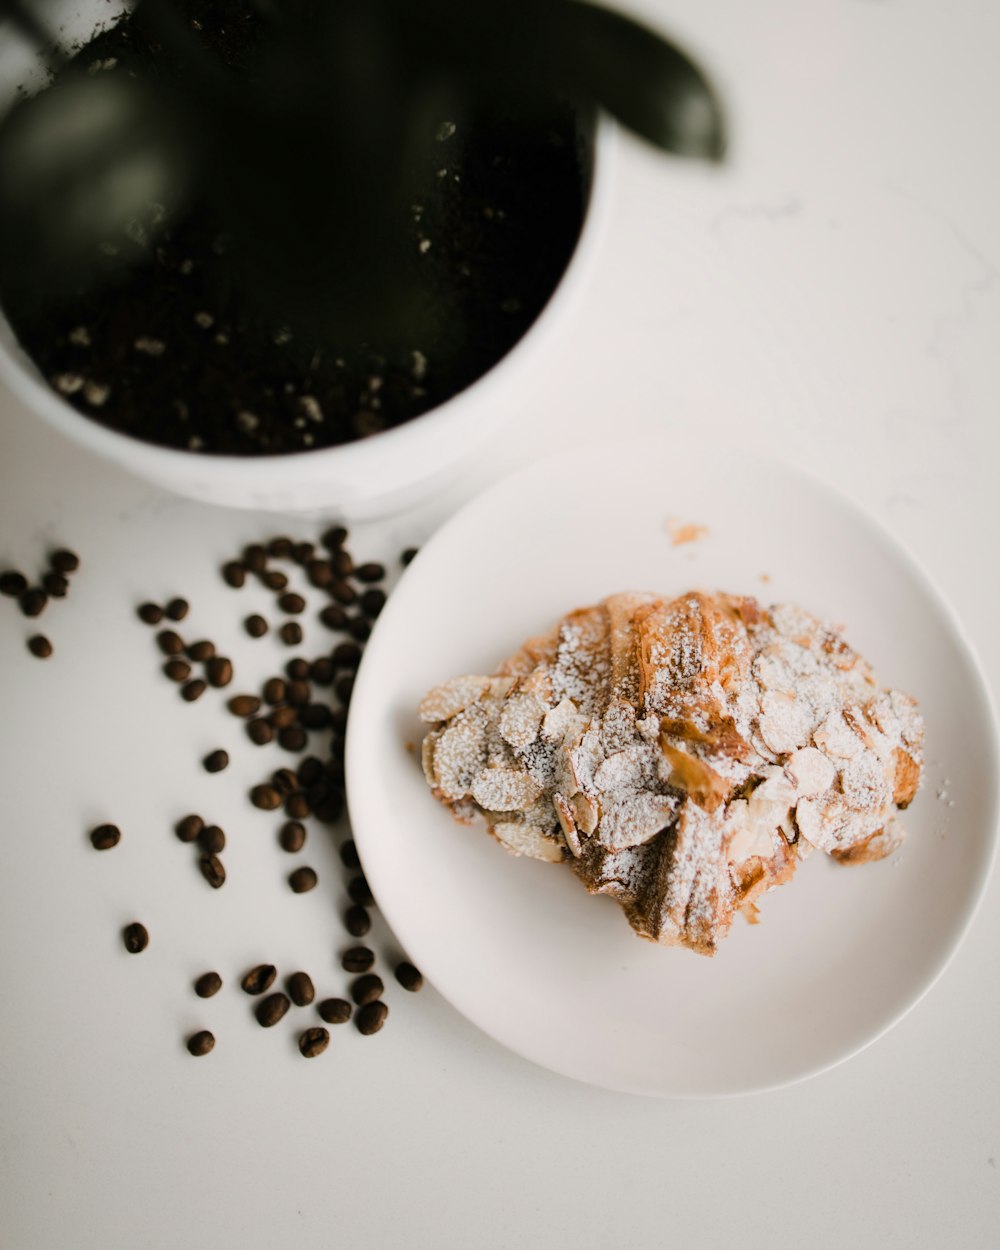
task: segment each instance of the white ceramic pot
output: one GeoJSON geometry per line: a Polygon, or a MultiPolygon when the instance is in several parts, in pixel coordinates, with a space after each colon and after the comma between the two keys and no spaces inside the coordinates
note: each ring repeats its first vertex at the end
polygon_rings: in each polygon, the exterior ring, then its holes
{"type": "MultiPolygon", "coordinates": [[[[16,340],[9,324],[0,312],[0,376],[31,410],[89,450],[164,488],[193,499],[229,506],[287,512],[320,512],[354,520],[386,515],[431,496],[500,426],[529,402],[553,340],[567,331],[571,315],[591,270],[605,221],[616,128],[606,119],[597,125],[590,192],[582,233],[564,276],[539,317],[513,349],[479,380],[435,409],[400,426],[348,445],[285,455],[246,457],[208,455],[165,448],[121,434],[80,414],[47,385],[16,340]]],[[[97,4],[74,5],[78,15],[88,10],[106,21],[108,11],[97,4]]]]}

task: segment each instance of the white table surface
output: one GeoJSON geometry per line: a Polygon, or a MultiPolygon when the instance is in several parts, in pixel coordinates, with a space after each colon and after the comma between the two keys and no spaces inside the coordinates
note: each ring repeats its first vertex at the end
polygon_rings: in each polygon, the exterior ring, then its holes
{"type": "MultiPolygon", "coordinates": [[[[74,449],[0,393],[0,563],[36,568],[52,541],[72,544],[85,560],[70,598],[41,619],[57,655],[42,665],[24,650],[32,625],[0,600],[3,777],[0,831],[0,1244],[13,1250],[215,1247],[800,1246],[988,1247],[1000,1243],[1000,882],[994,877],[968,938],[940,983],[893,1031],[851,1061],[798,1087],[717,1103],[649,1101],[584,1087],[524,1062],[476,1031],[432,990],[410,997],[389,983],[390,1022],[374,1039],[336,1029],[328,1053],[308,1064],[296,1053],[293,1027],[259,1030],[233,979],[258,958],[309,969],[325,994],[342,990],[341,872],[318,830],[309,845],[321,888],[298,898],[280,882],[290,860],[273,846],[274,819],[248,807],[244,788],[281,754],[253,753],[218,702],[182,705],[160,676],[152,638],[131,613],[141,599],[183,593],[193,602],[190,626],[230,649],[247,681],[272,670],[280,648],[241,640],[238,621],[252,602],[219,585],[215,566],[241,544],[285,529],[306,536],[312,525],[214,509],[169,498],[74,449]],[[230,883],[216,894],[203,885],[169,824],[192,807],[228,829],[230,883]],[[136,915],[150,926],[152,945],[138,958],[124,954],[117,930],[136,915]],[[90,849],[85,831],[104,818],[122,825],[124,842],[107,856],[90,849]],[[227,990],[205,1004],[191,994],[190,977],[211,965],[227,976],[227,990]],[[186,1032],[204,1025],[220,1038],[212,1056],[194,1061],[182,1047],[186,1032]],[[232,768],[212,778],[197,763],[215,745],[232,747],[232,768]]],[[[502,471],[535,454],[617,433],[697,432],[707,440],[748,443],[806,465],[869,508],[911,548],[956,607],[997,694],[1000,413],[1000,183],[996,155],[1000,8],[991,0],[947,6],[930,0],[645,0],[639,11],[685,38],[717,72],[735,117],[730,166],[709,176],[622,142],[607,238],[573,331],[555,348],[532,405],[446,498],[355,534],[357,554],[392,557],[502,471]]],[[[375,947],[391,956],[395,940],[377,927],[375,947]]]]}

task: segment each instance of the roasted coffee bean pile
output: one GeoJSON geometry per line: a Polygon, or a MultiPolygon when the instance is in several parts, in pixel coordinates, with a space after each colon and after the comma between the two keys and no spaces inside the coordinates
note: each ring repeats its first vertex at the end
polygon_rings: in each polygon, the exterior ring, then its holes
{"type": "MultiPolygon", "coordinates": [[[[32,619],[39,617],[47,608],[51,600],[66,598],[71,584],[71,576],[80,568],[80,560],[76,553],[66,548],[58,548],[50,553],[47,567],[33,585],[20,570],[9,569],[0,573],[0,594],[16,599],[23,615],[32,619]]],[[[36,634],[27,639],[27,648],[32,655],[40,659],[49,659],[55,650],[46,635],[36,634]]]]}
{"type": "MultiPolygon", "coordinates": [[[[343,635],[309,659],[297,654],[255,691],[230,694],[225,707],[244,723],[247,737],[254,746],[273,744],[295,757],[290,764],[273,769],[248,791],[251,805],[261,811],[281,814],[276,840],[289,855],[300,855],[308,842],[307,820],[332,826],[345,811],[344,756],[348,711],[356,672],[372,625],[386,602],[384,565],[373,561],[356,564],[346,545],[348,530],[339,526],[325,531],[318,544],[279,536],[266,543],[250,544],[220,568],[224,583],[237,590],[254,580],[274,595],[274,615],[270,621],[256,612],[242,621],[247,635],[254,640],[274,630],[283,641],[305,638],[298,618],[309,618],[313,591],[321,598],[315,616],[323,630],[343,635]],[[292,582],[306,583],[300,593],[292,582]]],[[[376,955],[368,946],[353,945],[338,954],[342,971],[352,975],[349,996],[318,997],[312,977],[300,968],[286,975],[282,989],[275,985],[278,973],[274,964],[257,964],[237,979],[242,990],[256,1000],[251,1013],[262,1027],[273,1028],[294,1008],[313,1008],[325,1024],[342,1024],[352,1019],[363,1036],[380,1031],[389,1015],[383,978],[374,970],[376,955]]],[[[174,626],[187,619],[191,605],[179,595],[164,603],[145,601],[136,608],[138,619],[154,630],[164,675],[190,703],[212,688],[224,690],[234,681],[234,664],[208,639],[187,640],[174,626]]],[[[223,828],[192,812],[174,824],[176,839],[192,846],[199,872],[211,888],[220,889],[228,880],[222,857],[229,841],[223,828]]],[[[360,939],[371,931],[374,899],[352,840],[339,846],[349,902],[342,917],[350,937],[360,939]]],[[[328,1048],[329,1030],[309,1024],[299,1033],[298,1046],[303,1057],[316,1057],[328,1048]]],[[[316,870],[300,863],[287,874],[287,884],[295,894],[307,894],[320,883],[316,870]]],[[[207,971],[192,984],[198,998],[212,998],[224,985],[219,972],[207,971]]],[[[90,833],[95,849],[111,849],[122,837],[117,825],[102,824],[90,833]]],[[[394,968],[395,979],[405,990],[419,990],[423,979],[412,965],[404,961],[394,968]]],[[[206,1056],[215,1046],[215,1035],[203,1029],[185,1040],[191,1055],[206,1056]]],[[[122,933],[128,951],[139,952],[149,942],[145,928],[135,922],[122,933]]],[[[229,763],[229,754],[220,748],[205,754],[200,763],[209,772],[221,772],[229,763]]],[[[412,547],[400,556],[405,566],[416,552],[412,547]]]]}

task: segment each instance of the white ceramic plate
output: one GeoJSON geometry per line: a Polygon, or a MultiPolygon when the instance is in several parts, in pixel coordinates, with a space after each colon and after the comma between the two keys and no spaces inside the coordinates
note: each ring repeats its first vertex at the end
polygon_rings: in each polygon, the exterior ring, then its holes
{"type": "Polygon", "coordinates": [[[975,660],[951,611],[910,557],[867,516],[819,483],[779,464],[720,454],[678,463],[666,442],[660,447],[597,447],[531,466],[472,502],[424,548],[394,593],[367,648],[353,696],[347,762],[351,817],[366,872],[388,922],[429,979],[462,1013],[504,1045],[553,1070],[608,1088],[659,1095],[704,1096],[759,1090],[806,1077],[853,1055],[899,1020],[940,975],[964,934],[989,874],[997,823],[997,739],[993,713],[975,660]],[[896,855],[880,863],[844,868],[817,854],[801,866],[793,883],[763,898],[759,926],[738,921],[713,960],[634,937],[616,903],[588,895],[569,870],[509,855],[480,828],[458,825],[430,796],[419,767],[420,725],[413,711],[426,690],[451,675],[492,671],[523,639],[546,629],[567,611],[627,588],[675,595],[694,587],[753,594],[768,602],[790,600],[846,628],[847,639],[871,661],[880,680],[917,696],[927,724],[925,783],[905,817],[908,840],[896,855]],[[698,540],[675,545],[678,523],[708,527],[698,540]]]}

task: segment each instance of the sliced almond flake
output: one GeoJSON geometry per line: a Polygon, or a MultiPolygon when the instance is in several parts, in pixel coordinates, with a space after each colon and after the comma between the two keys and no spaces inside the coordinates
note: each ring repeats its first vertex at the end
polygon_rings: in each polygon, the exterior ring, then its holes
{"type": "Polygon", "coordinates": [[[529,773],[511,768],[484,768],[474,778],[471,785],[471,796],[485,809],[498,812],[516,811],[529,805],[543,793],[544,789],[529,773]]]}
{"type": "Polygon", "coordinates": [[[418,708],[418,714],[421,720],[430,723],[444,721],[452,718],[482,696],[490,686],[491,678],[482,676],[461,676],[449,680],[434,688],[421,702],[418,708]]]}

